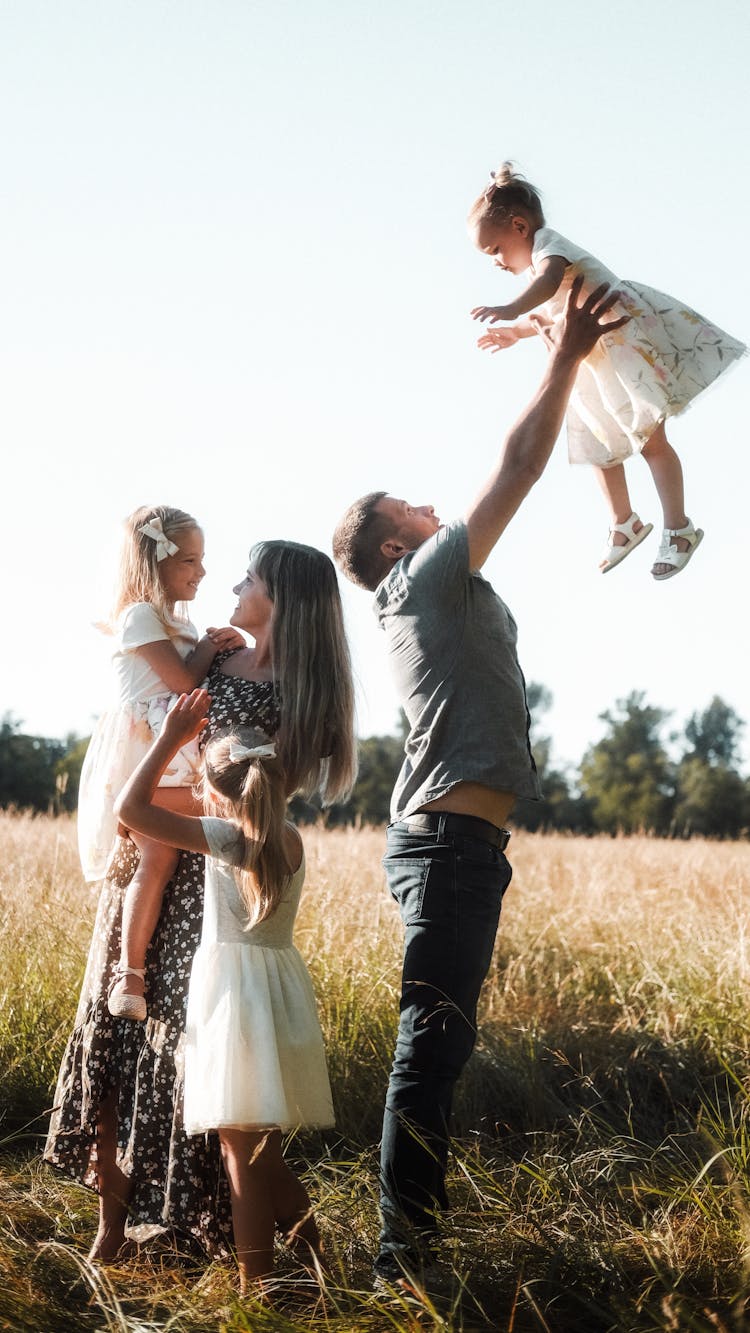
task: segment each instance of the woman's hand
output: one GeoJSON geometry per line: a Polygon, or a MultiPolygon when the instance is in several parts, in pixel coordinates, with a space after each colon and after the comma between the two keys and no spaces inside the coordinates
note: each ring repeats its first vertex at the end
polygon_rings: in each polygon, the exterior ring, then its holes
{"type": "Polygon", "coordinates": [[[224,627],[209,627],[206,631],[206,636],[219,652],[247,648],[247,643],[243,635],[232,626],[224,627]]]}
{"type": "Polygon", "coordinates": [[[511,306],[480,306],[475,308],[471,312],[471,317],[482,322],[488,319],[490,323],[494,323],[500,320],[513,319],[518,312],[511,306]]]}
{"type": "Polygon", "coordinates": [[[510,325],[499,329],[488,330],[477,339],[477,346],[483,350],[489,350],[493,353],[508,348],[517,342],[522,335],[515,325],[510,325]]]}
{"type": "Polygon", "coordinates": [[[160,735],[165,741],[179,749],[190,740],[199,735],[206,724],[209,705],[212,700],[205,689],[195,689],[189,694],[181,694],[165,717],[160,735]]]}

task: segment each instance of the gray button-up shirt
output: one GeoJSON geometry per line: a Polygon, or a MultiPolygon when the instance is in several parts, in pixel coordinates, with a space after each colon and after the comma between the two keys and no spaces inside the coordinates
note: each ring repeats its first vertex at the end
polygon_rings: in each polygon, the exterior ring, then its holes
{"type": "Polygon", "coordinates": [[[403,764],[392,796],[391,819],[397,822],[448,791],[459,782],[475,782],[525,798],[539,799],[540,787],[529,743],[529,721],[524,680],[516,654],[516,624],[509,610],[482,574],[470,571],[468,533],[464,520],[448,523],[416,549],[400,559],[376,590],[374,608],[386,637],[391,668],[398,696],[410,724],[403,764]]]}

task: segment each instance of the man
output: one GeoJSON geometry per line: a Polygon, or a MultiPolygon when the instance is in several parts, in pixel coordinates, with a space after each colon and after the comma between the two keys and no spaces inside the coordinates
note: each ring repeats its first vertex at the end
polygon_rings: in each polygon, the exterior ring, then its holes
{"type": "Polygon", "coordinates": [[[627,321],[601,322],[616,296],[601,287],[579,307],[580,282],[573,285],[560,332],[538,392],[506,439],[497,464],[464,519],[442,526],[431,505],[415,506],[378,491],[352,504],[334,533],[333,554],[344,574],[373,593],[399,697],[410,725],[404,762],[394,790],[384,863],[391,892],[399,905],[405,930],[400,1023],[386,1101],[381,1152],[382,1235],[374,1272],[381,1282],[424,1281],[434,1264],[438,1212],[447,1206],[445,1182],[453,1088],[475,1044],[477,1000],[491,961],[503,895],[512,874],[503,852],[510,836],[503,827],[517,797],[538,798],[540,789],[530,748],[524,680],[516,657],[516,627],[510,612],[479,571],[527,494],[543,472],[560,429],[578,366],[602,334],[627,321]]]}

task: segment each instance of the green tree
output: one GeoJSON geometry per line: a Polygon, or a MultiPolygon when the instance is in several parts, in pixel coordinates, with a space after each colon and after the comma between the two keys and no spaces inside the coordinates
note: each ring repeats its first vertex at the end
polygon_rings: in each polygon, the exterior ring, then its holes
{"type": "Polygon", "coordinates": [[[718,696],[714,696],[709,705],[702,713],[694,713],[686,724],[685,735],[691,747],[692,756],[712,765],[734,766],[737,756],[742,732],[745,724],[738,714],[718,696]]]}
{"type": "Polygon", "coordinates": [[[358,776],[353,792],[347,801],[334,806],[324,813],[318,799],[307,803],[296,797],[289,806],[292,817],[299,822],[311,822],[324,815],[328,825],[352,823],[357,820],[370,824],[388,823],[392,791],[404,758],[404,743],[409,730],[405,715],[400,712],[400,734],[370,737],[358,740],[358,776]]]}
{"type": "Polygon", "coordinates": [[[72,811],[77,809],[81,770],[90,739],[89,737],[81,738],[74,734],[69,734],[65,741],[65,751],[55,768],[56,790],[56,803],[59,810],[72,811]]]}
{"type": "Polygon", "coordinates": [[[707,708],[692,715],[685,727],[685,735],[689,746],[677,769],[674,821],[676,831],[684,836],[694,833],[708,836],[737,837],[750,826],[750,795],[747,784],[736,769],[735,764],[744,723],[737,713],[718,696],[714,696],[707,708]]]}
{"type": "Polygon", "coordinates": [[[730,838],[737,838],[750,827],[750,789],[747,782],[733,769],[726,765],[712,765],[694,755],[683,760],[678,769],[674,822],[675,831],[684,836],[694,834],[730,838]]]}
{"type": "Polygon", "coordinates": [[[627,698],[616,701],[615,711],[607,711],[599,716],[608,726],[607,734],[587,751],[581,764],[581,790],[590,803],[593,821],[596,828],[607,832],[649,830],[665,832],[669,826],[673,785],[672,767],[661,741],[660,732],[669,712],[644,703],[644,692],[634,691],[627,698]]]}
{"type": "Polygon", "coordinates": [[[541,828],[571,828],[581,832],[591,827],[590,813],[584,800],[572,792],[570,780],[564,771],[551,766],[552,739],[540,730],[540,718],[549,711],[554,697],[547,687],[537,682],[529,681],[526,687],[527,702],[530,716],[530,743],[543,793],[542,801],[519,800],[513,810],[512,824],[532,831],[541,828]]]}
{"type": "Polygon", "coordinates": [[[54,807],[56,792],[56,766],[63,755],[65,747],[63,742],[23,734],[20,730],[21,722],[7,713],[0,723],[0,808],[11,805],[38,810],[44,810],[54,807]]]}

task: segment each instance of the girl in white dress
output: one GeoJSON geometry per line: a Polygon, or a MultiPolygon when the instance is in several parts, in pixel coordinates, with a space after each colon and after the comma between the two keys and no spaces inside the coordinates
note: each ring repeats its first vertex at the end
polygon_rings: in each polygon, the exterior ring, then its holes
{"type": "MultiPolygon", "coordinates": [[[[218,651],[246,644],[234,629],[211,630],[200,640],[182,605],[193,600],[205,572],[203,533],[194,519],[184,511],[166,506],[143,506],[127,518],[111,626],[116,645],[113,654],[116,700],[97,722],[82,768],[78,814],[79,847],[84,876],[90,881],[102,880],[117,828],[113,801],[158,733],[173,694],[192,688],[202,680],[218,651]]],[[[107,1003],[113,1016],[145,1020],[148,1011],[143,993],[145,954],[160,913],[164,889],[176,865],[177,853],[159,842],[135,836],[141,860],[124,899],[120,965],[107,1003]]],[[[178,753],[161,779],[158,799],[163,806],[187,812],[195,808],[191,790],[200,775],[200,759],[196,742],[178,753]]]]}
{"type": "Polygon", "coordinates": [[[632,510],[622,461],[633,453],[642,453],[650,468],[663,510],[663,533],[652,575],[657,581],[673,577],[685,567],[704,535],[685,515],[682,466],[665,433],[665,419],[683,411],[692,400],[747,350],[745,346],[669,295],[630,281],[621,281],[594,257],[546,226],[538,191],[506,162],[493,175],[489,186],[473,205],[467,219],[474,244],[500,268],[518,275],[528,268],[533,280],[515,301],[501,306],[478,306],[471,312],[474,319],[516,322],[482,334],[477,345],[495,352],[536,333],[548,338],[551,328],[561,316],[573,278],[582,275],[584,297],[601,284],[618,289],[619,297],[610,314],[629,316],[626,325],[601,339],[579,369],[566,420],[570,462],[594,465],[612,517],[608,542],[599,567],[605,573],[621,562],[652,531],[632,510]]]}
{"type": "Polygon", "coordinates": [[[320,1240],[307,1191],[282,1158],[281,1131],[301,1127],[330,1127],[334,1118],[323,1043],[311,980],[291,937],[304,875],[304,853],[298,832],[286,819],[286,777],[273,744],[258,732],[240,731],[210,739],[204,751],[203,803],[217,815],[191,818],[160,807],[155,800],[160,778],[180,748],[198,735],[206,720],[209,697],[203,689],[181,696],[167,715],[160,734],[119,797],[115,809],[124,823],[144,836],[207,855],[202,939],[193,963],[188,996],[185,1054],[184,1126],[189,1135],[217,1131],[231,1196],[233,1229],[242,1290],[272,1274],[274,1231],[278,1227],[314,1272],[319,1266],[320,1240]]]}

